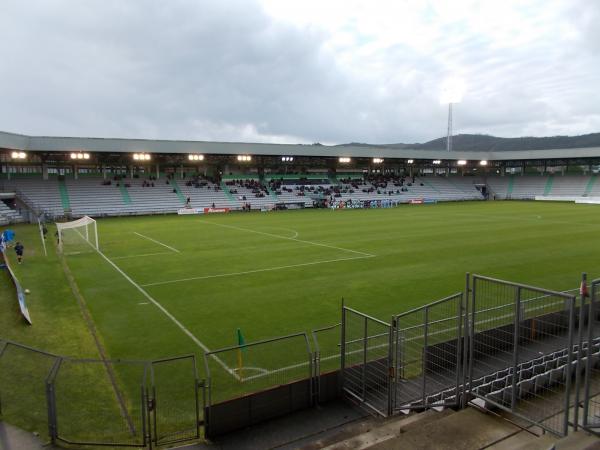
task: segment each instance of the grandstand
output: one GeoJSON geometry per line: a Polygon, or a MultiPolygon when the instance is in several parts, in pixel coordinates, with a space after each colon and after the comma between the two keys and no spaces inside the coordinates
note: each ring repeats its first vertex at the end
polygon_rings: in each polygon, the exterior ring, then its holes
{"type": "Polygon", "coordinates": [[[175,213],[185,206],[200,210],[212,207],[231,210],[244,209],[273,209],[275,205],[311,207],[372,206],[423,201],[454,201],[494,199],[533,199],[542,197],[559,200],[593,199],[600,196],[600,185],[594,172],[600,153],[598,148],[535,150],[501,152],[455,152],[352,146],[334,147],[295,145],[276,145],[110,139],[64,138],[38,137],[0,133],[0,149],[5,148],[1,177],[3,190],[15,192],[22,205],[52,217],[108,216],[175,213]]]}
{"type": "MultiPolygon", "coordinates": [[[[413,177],[389,176],[382,181],[374,177],[339,178],[334,181],[329,179],[279,178],[275,175],[268,178],[238,174],[219,183],[203,178],[162,177],[157,179],[134,177],[110,179],[99,177],[81,177],[77,180],[67,175],[62,181],[55,177],[44,180],[39,176],[21,177],[3,181],[4,190],[17,191],[31,202],[34,208],[44,212],[50,217],[61,217],[68,214],[74,217],[91,216],[108,216],[175,213],[185,205],[188,197],[193,208],[215,207],[241,210],[246,203],[254,210],[271,209],[278,203],[299,203],[308,208],[314,207],[314,199],[332,200],[337,206],[340,202],[357,204],[387,200],[399,204],[421,199],[437,201],[485,200],[484,192],[494,199],[533,200],[537,197],[568,200],[600,197],[600,184],[595,184],[597,175],[538,175],[444,176],[421,175],[413,177]]],[[[17,212],[5,206],[0,213],[12,221],[22,220],[17,212]]]]}

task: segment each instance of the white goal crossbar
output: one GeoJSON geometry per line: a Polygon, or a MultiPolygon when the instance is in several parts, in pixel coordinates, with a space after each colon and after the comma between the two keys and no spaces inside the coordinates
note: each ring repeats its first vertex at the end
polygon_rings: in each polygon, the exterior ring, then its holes
{"type": "Polygon", "coordinates": [[[65,245],[85,243],[85,246],[91,246],[94,250],[99,250],[97,228],[95,220],[88,216],[83,217],[73,221],[61,223],[56,223],[58,236],[58,242],[59,250],[64,252],[65,248],[65,245]]]}

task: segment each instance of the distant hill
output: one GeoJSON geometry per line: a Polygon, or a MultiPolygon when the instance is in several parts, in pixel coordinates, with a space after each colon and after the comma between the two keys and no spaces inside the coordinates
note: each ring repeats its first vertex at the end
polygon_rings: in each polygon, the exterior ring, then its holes
{"type": "MultiPolygon", "coordinates": [[[[452,143],[453,150],[460,151],[508,151],[527,150],[560,149],[594,147],[600,147],[600,133],[585,134],[587,135],[572,136],[534,137],[503,138],[488,135],[468,134],[461,134],[453,136],[452,143]]],[[[446,136],[423,143],[407,144],[400,143],[377,145],[357,143],[345,144],[341,146],[346,146],[353,145],[358,146],[387,147],[401,149],[411,148],[409,149],[438,150],[446,148],[446,136]]]]}

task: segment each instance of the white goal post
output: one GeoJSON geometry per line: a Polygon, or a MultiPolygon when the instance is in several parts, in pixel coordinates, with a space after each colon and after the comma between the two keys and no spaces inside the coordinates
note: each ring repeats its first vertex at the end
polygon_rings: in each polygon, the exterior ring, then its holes
{"type": "Polygon", "coordinates": [[[96,221],[90,217],[85,216],[77,220],[61,223],[56,223],[58,242],[58,247],[60,251],[66,254],[74,254],[92,250],[99,251],[97,227],[96,221]]]}
{"type": "Polygon", "coordinates": [[[45,240],[45,236],[44,231],[45,224],[42,224],[42,223],[39,217],[37,220],[38,222],[38,227],[40,234],[41,241],[45,256],[48,256],[47,251],[45,240]]]}

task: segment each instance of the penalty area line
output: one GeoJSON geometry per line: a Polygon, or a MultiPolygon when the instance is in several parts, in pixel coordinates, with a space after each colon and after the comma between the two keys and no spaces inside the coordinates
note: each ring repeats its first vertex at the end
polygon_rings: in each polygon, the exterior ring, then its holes
{"type": "MultiPolygon", "coordinates": [[[[210,352],[210,349],[192,333],[162,305],[151,296],[139,285],[121,269],[110,259],[99,250],[97,250],[98,254],[104,259],[131,284],[148,300],[153,304],[177,326],[199,347],[206,352],[210,352]]],[[[225,362],[214,354],[210,355],[220,366],[237,379],[239,379],[239,377],[234,370],[227,366],[225,362]]]]}
{"type": "Polygon", "coordinates": [[[274,271],[307,266],[338,262],[365,259],[374,257],[376,255],[370,255],[366,256],[360,256],[319,261],[274,267],[238,272],[226,273],[192,277],[142,284],[140,286],[145,287],[169,284],[215,278],[237,276],[265,272],[274,271]]]}
{"type": "Polygon", "coordinates": [[[181,252],[175,248],[172,247],[161,242],[150,237],[137,232],[132,232],[135,234],[141,237],[151,241],[157,244],[169,249],[174,252],[179,253],[181,252]]]}

